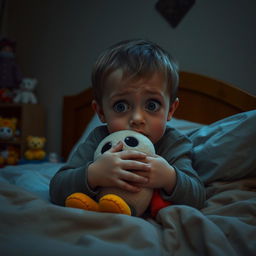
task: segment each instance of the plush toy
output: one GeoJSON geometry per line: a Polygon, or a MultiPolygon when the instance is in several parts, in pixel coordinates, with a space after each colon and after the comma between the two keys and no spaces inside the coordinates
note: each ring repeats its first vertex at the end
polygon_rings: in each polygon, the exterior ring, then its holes
{"type": "MultiPolygon", "coordinates": [[[[97,201],[82,193],[74,193],[69,196],[65,201],[65,205],[69,207],[78,208],[94,211],[105,212],[119,213],[123,214],[141,216],[149,206],[151,202],[157,204],[152,208],[154,216],[160,208],[164,207],[160,195],[153,195],[154,202],[150,201],[152,200],[153,189],[143,188],[139,193],[134,193],[126,191],[116,188],[102,188],[99,197],[97,201]]],[[[127,149],[137,150],[145,153],[149,155],[154,155],[155,151],[154,147],[151,141],[145,136],[139,133],[133,131],[127,130],[123,130],[111,134],[101,141],[97,148],[95,152],[94,159],[95,159],[115,145],[121,140],[123,144],[123,150],[129,150],[127,149]]]]}
{"type": "Polygon", "coordinates": [[[20,90],[18,91],[16,96],[13,101],[16,103],[25,103],[25,104],[29,103],[36,104],[37,102],[37,98],[35,97],[34,90],[37,84],[37,79],[29,78],[23,78],[21,83],[20,86],[20,90]]]}
{"type": "Polygon", "coordinates": [[[16,42],[8,38],[4,38],[0,39],[0,89],[5,88],[11,90],[17,89],[22,79],[22,74],[20,69],[16,62],[15,54],[16,48],[16,42]]]}
{"type": "Polygon", "coordinates": [[[13,90],[6,88],[0,88],[0,102],[7,103],[11,103],[13,102],[14,92],[13,90]]]}
{"type": "Polygon", "coordinates": [[[60,162],[60,160],[58,154],[54,152],[50,152],[48,156],[48,161],[51,163],[56,163],[60,162]]]}
{"type": "Polygon", "coordinates": [[[2,150],[0,153],[0,166],[2,167],[6,165],[16,165],[18,163],[19,159],[19,155],[18,151],[15,147],[11,146],[9,146],[5,149],[7,150],[2,150]]]}
{"type": "MultiPolygon", "coordinates": [[[[141,216],[147,208],[151,200],[152,194],[152,189],[143,188],[139,193],[134,193],[126,191],[116,188],[102,188],[97,202],[92,199],[86,195],[82,193],[75,193],[69,196],[66,200],[66,206],[70,207],[79,208],[95,211],[119,213],[124,214],[141,216]]],[[[132,131],[123,130],[111,134],[101,141],[96,150],[94,155],[94,159],[96,159],[102,154],[120,141],[122,141],[123,145],[123,150],[127,150],[129,149],[141,151],[152,156],[155,152],[154,147],[151,141],[145,136],[139,133],[132,131]]]]}
{"type": "Polygon", "coordinates": [[[0,117],[0,139],[3,140],[8,140],[12,139],[15,135],[17,123],[17,119],[15,118],[6,118],[0,117]]]}
{"type": "Polygon", "coordinates": [[[28,149],[26,150],[24,155],[27,160],[42,160],[45,158],[46,154],[44,150],[44,148],[46,140],[44,137],[30,136],[28,136],[27,139],[27,145],[28,149]]]}

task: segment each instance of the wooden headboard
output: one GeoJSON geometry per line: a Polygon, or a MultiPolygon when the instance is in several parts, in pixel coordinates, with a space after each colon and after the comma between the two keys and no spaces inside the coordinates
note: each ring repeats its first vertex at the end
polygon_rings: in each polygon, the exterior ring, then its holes
{"type": "MultiPolygon", "coordinates": [[[[189,72],[182,71],[180,74],[180,82],[178,96],[180,100],[180,104],[174,116],[178,118],[200,123],[205,124],[209,124],[216,121],[231,115],[242,112],[256,109],[256,96],[250,94],[224,82],[205,76],[189,72]]],[[[76,95],[66,96],[63,99],[62,126],[62,158],[67,159],[69,153],[74,145],[82,135],[87,125],[90,121],[94,114],[90,104],[93,98],[91,87],[90,88],[76,95]]]]}

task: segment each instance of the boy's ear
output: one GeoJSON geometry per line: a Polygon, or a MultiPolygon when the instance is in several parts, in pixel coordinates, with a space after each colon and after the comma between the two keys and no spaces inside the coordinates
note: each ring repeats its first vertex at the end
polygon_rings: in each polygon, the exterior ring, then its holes
{"type": "Polygon", "coordinates": [[[170,121],[174,113],[178,107],[179,105],[179,100],[177,97],[170,107],[169,112],[167,116],[167,121],[170,121]]]}
{"type": "Polygon", "coordinates": [[[101,122],[105,123],[105,117],[102,107],[98,104],[99,103],[95,100],[92,101],[92,106],[93,110],[97,113],[98,116],[101,121],[101,122]]]}

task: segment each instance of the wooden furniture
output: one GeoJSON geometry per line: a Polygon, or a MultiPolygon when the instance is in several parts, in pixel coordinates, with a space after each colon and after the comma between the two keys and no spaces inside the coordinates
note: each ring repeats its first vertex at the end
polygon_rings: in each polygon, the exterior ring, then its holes
{"type": "Polygon", "coordinates": [[[180,100],[179,106],[174,115],[177,118],[183,119],[204,124],[209,124],[226,117],[232,115],[242,112],[256,109],[256,96],[250,94],[232,85],[203,75],[182,71],[184,72],[180,72],[180,87],[178,96],[180,100]]]}
{"type": "Polygon", "coordinates": [[[45,114],[44,110],[42,106],[38,104],[22,104],[0,103],[0,116],[6,118],[17,118],[18,122],[17,125],[17,129],[18,133],[10,140],[0,140],[0,148],[4,148],[7,146],[13,146],[18,149],[20,156],[22,157],[26,148],[26,139],[28,135],[37,136],[45,136],[45,114]]]}
{"type": "MultiPolygon", "coordinates": [[[[250,94],[227,83],[205,76],[183,71],[180,74],[180,82],[178,96],[180,100],[180,104],[175,113],[174,117],[204,124],[209,124],[221,119],[237,113],[256,109],[256,96],[250,94]]],[[[82,135],[87,125],[90,121],[94,113],[91,107],[91,102],[93,98],[91,87],[90,88],[76,95],[69,96],[65,96],[63,100],[63,111],[62,134],[62,155],[66,160],[69,153],[74,145],[82,135]]]]}

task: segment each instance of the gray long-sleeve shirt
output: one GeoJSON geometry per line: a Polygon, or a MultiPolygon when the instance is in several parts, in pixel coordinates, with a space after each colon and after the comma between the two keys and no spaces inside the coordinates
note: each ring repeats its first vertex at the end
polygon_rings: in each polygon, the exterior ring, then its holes
{"type": "MultiPolygon", "coordinates": [[[[176,185],[171,195],[167,195],[162,189],[161,194],[165,200],[170,201],[174,204],[183,204],[195,207],[200,209],[204,206],[205,196],[204,186],[196,172],[193,168],[191,159],[192,143],[188,138],[173,128],[167,126],[164,136],[155,145],[156,153],[168,161],[169,164],[173,166],[176,171],[177,177],[176,185]]],[[[100,141],[104,138],[109,135],[108,131],[106,126],[101,126],[94,129],[87,138],[84,143],[81,144],[68,162],[55,174],[50,183],[50,196],[53,203],[61,205],[64,205],[66,198],[71,194],[77,192],[82,192],[95,199],[100,190],[91,190],[87,181],[87,171],[89,164],[93,162],[94,153],[100,141]]]]}

